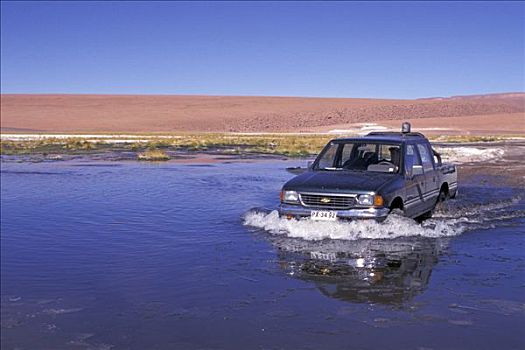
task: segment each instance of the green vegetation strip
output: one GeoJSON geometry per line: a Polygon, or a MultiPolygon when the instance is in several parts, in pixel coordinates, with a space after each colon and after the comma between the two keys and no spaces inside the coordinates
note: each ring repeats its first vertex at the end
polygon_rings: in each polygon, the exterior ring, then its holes
{"type": "Polygon", "coordinates": [[[45,138],[33,140],[1,140],[0,145],[0,153],[5,155],[40,154],[78,154],[95,153],[107,151],[129,151],[142,152],[143,158],[148,158],[147,151],[159,150],[164,151],[219,151],[223,153],[236,154],[252,153],[275,154],[290,156],[305,156],[317,154],[328,141],[334,137],[333,135],[243,135],[219,134],[199,134],[187,135],[160,136],[148,136],[136,141],[123,142],[117,138],[106,138],[102,135],[91,139],[77,137],[65,138],[45,138]]]}
{"type": "MultiPolygon", "coordinates": [[[[283,155],[293,157],[300,157],[318,154],[325,144],[331,139],[338,137],[357,136],[355,135],[300,134],[222,134],[216,133],[186,134],[182,133],[174,135],[133,135],[133,140],[125,135],[111,137],[104,135],[95,135],[89,138],[72,136],[68,138],[48,137],[39,139],[17,140],[0,140],[0,153],[4,155],[59,154],[85,154],[115,151],[130,151],[137,152],[137,158],[141,160],[167,160],[170,156],[165,152],[174,151],[190,151],[201,152],[212,151],[227,154],[244,154],[251,153],[283,155]]],[[[462,143],[475,142],[492,142],[509,140],[515,138],[511,136],[461,136],[445,135],[443,136],[430,136],[431,141],[438,142],[462,143]]]]}

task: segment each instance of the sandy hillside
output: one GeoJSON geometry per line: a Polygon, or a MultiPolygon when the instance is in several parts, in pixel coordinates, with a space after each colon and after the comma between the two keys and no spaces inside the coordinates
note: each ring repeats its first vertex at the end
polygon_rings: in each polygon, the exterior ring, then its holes
{"type": "Polygon", "coordinates": [[[459,128],[473,129],[477,132],[525,133],[525,92],[502,94],[409,100],[330,98],[260,97],[166,95],[162,96],[140,95],[1,95],[1,127],[3,132],[152,132],[197,131],[271,132],[326,131],[341,129],[359,123],[381,122],[398,124],[397,120],[409,119],[426,127],[447,127],[449,121],[459,128]]]}

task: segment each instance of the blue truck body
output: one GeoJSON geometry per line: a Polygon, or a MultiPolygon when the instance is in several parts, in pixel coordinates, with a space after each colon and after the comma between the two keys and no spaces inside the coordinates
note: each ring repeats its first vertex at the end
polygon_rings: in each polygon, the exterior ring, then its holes
{"type": "Polygon", "coordinates": [[[454,165],[442,163],[440,155],[434,151],[428,139],[421,133],[403,132],[373,132],[363,137],[334,139],[329,142],[305,172],[289,180],[282,188],[279,212],[281,216],[289,218],[311,218],[315,220],[356,219],[373,219],[383,221],[393,209],[399,209],[406,217],[417,218],[430,217],[437,203],[457,195],[457,170],[454,165]]]}

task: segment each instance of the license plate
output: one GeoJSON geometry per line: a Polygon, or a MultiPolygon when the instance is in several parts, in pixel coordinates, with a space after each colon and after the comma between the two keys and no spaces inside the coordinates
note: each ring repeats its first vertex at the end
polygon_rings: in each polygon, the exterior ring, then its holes
{"type": "Polygon", "coordinates": [[[335,211],[311,211],[311,218],[312,220],[325,221],[335,221],[337,218],[337,212],[335,211]]]}

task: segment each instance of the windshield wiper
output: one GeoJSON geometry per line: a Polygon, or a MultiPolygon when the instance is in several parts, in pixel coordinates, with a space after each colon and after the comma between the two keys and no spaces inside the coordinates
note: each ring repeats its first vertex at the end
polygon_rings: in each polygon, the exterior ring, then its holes
{"type": "Polygon", "coordinates": [[[344,169],[340,168],[330,167],[327,167],[323,168],[319,168],[316,170],[327,171],[340,171],[344,169]]]}

